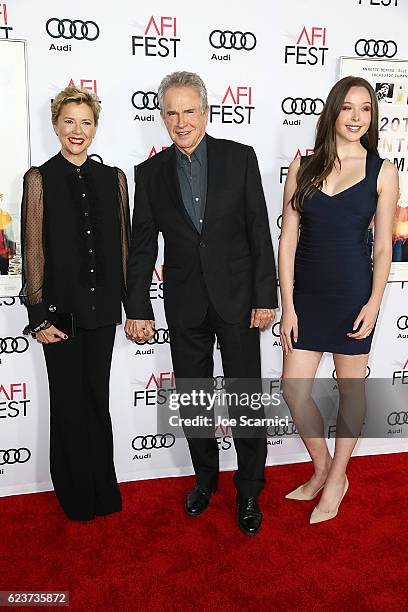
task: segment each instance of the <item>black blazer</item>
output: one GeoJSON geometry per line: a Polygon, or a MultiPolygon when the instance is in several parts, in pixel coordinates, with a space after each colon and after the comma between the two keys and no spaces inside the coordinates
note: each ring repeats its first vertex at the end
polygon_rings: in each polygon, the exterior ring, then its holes
{"type": "Polygon", "coordinates": [[[255,152],[252,147],[231,141],[212,138],[207,135],[208,179],[206,207],[201,236],[196,229],[183,204],[177,176],[175,145],[156,155],[138,166],[137,172],[132,234],[127,276],[128,294],[126,311],[129,319],[154,319],[149,293],[153,268],[156,261],[158,232],[162,232],[164,239],[164,303],[167,321],[170,326],[192,324],[202,319],[209,298],[220,316],[227,322],[235,323],[248,316],[251,308],[277,308],[277,284],[275,264],[265,199],[255,152]]]}

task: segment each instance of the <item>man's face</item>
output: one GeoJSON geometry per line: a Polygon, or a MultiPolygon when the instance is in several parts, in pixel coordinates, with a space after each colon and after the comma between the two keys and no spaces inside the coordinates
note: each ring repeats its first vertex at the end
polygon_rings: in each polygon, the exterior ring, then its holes
{"type": "Polygon", "coordinates": [[[200,97],[196,88],[191,86],[179,86],[169,88],[165,93],[163,103],[162,116],[171,139],[180,150],[187,155],[191,155],[204,136],[208,117],[208,107],[203,113],[200,108],[200,97]]]}

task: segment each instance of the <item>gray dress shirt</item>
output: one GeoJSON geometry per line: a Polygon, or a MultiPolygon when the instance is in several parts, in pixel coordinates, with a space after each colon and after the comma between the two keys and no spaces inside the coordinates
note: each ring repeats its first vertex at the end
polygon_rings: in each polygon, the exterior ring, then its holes
{"type": "Polygon", "coordinates": [[[202,140],[189,158],[176,147],[177,171],[181,194],[184,205],[189,215],[197,230],[201,233],[205,210],[207,191],[207,150],[206,135],[202,140]]]}

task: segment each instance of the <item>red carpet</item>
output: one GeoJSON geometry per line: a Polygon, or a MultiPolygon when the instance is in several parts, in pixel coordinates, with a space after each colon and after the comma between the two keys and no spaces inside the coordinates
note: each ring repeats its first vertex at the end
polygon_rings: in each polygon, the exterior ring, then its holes
{"type": "Polygon", "coordinates": [[[352,458],[348,471],[350,486],[337,518],[327,523],[309,526],[308,519],[315,502],[296,502],[283,499],[285,494],[310,476],[310,463],[267,468],[267,487],[260,498],[265,520],[261,533],[253,539],[241,533],[235,523],[234,492],[230,473],[222,473],[219,488],[208,511],[200,517],[192,518],[185,515],[183,507],[184,492],[193,484],[193,478],[175,478],[121,484],[124,512],[87,523],[75,523],[65,519],[52,493],[18,496],[0,499],[1,535],[0,590],[70,590],[71,611],[143,611],[176,610],[315,611],[401,611],[408,607],[408,501],[407,454],[352,458]]]}

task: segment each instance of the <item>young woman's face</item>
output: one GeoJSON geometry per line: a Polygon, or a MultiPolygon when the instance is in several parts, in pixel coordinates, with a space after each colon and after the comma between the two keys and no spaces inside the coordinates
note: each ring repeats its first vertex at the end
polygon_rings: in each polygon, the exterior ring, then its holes
{"type": "Polygon", "coordinates": [[[370,93],[365,87],[359,86],[352,86],[349,90],[346,95],[340,112],[335,123],[336,134],[337,138],[349,142],[359,141],[363,135],[367,132],[371,124],[372,110],[372,106],[370,93]]]}
{"type": "Polygon", "coordinates": [[[54,127],[56,133],[61,143],[61,150],[65,157],[71,159],[85,154],[93,139],[96,131],[95,122],[92,109],[87,104],[83,103],[78,104],[73,101],[62,106],[60,114],[54,127]]]}

